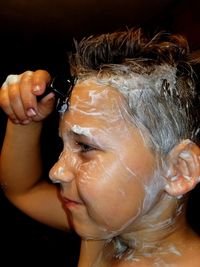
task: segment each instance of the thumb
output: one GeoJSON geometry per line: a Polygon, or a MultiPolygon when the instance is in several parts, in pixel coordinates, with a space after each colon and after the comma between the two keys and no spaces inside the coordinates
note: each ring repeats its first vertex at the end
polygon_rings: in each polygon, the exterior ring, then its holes
{"type": "Polygon", "coordinates": [[[53,110],[55,105],[55,96],[53,92],[52,92],[46,96],[39,101],[38,104],[38,109],[37,116],[34,117],[34,121],[38,121],[42,120],[48,116],[53,110]]]}

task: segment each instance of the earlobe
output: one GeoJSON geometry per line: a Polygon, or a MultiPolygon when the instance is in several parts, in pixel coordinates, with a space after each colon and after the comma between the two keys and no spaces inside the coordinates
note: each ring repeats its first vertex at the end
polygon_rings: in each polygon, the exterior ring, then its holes
{"type": "Polygon", "coordinates": [[[184,140],[171,151],[168,158],[167,162],[168,168],[167,174],[165,175],[166,179],[166,184],[165,189],[167,193],[173,196],[179,196],[185,194],[190,191],[199,183],[200,179],[200,148],[196,144],[189,140],[184,140]]]}

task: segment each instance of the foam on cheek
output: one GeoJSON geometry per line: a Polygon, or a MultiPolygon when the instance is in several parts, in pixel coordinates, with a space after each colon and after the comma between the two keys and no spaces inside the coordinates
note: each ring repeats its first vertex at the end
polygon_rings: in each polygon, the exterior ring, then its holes
{"type": "MultiPolygon", "coordinates": [[[[145,177],[141,177],[141,175],[138,171],[137,174],[133,168],[123,161],[123,151],[122,153],[118,155],[118,164],[121,164],[125,170],[129,173],[129,177],[136,180],[137,182],[141,184],[141,186],[144,190],[145,195],[144,196],[143,204],[141,204],[141,214],[145,214],[150,208],[154,202],[157,197],[158,194],[164,186],[164,181],[162,178],[158,160],[156,161],[155,166],[153,166],[149,169],[150,173],[145,177]]],[[[143,141],[143,143],[147,150],[149,150],[149,142],[145,132],[139,129],[143,127],[140,124],[137,129],[143,141]]],[[[123,129],[126,134],[122,137],[125,138],[134,138],[129,131],[128,127],[123,129]]],[[[140,145],[138,143],[138,147],[132,147],[136,154],[137,154],[137,150],[140,145]]],[[[118,190],[121,192],[122,194],[122,190],[118,190]]],[[[144,163],[145,165],[145,160],[144,163]]]]}
{"type": "MultiPolygon", "coordinates": [[[[120,134],[124,140],[128,140],[133,137],[128,125],[124,124],[119,125],[118,123],[115,127],[112,126],[101,133],[100,137],[103,138],[109,137],[109,153],[113,154],[115,164],[107,166],[105,165],[105,161],[99,156],[92,160],[81,165],[78,171],[79,175],[79,182],[82,188],[86,188],[90,187],[92,183],[99,183],[102,185],[110,181],[113,177],[113,173],[116,173],[115,169],[120,167],[123,172],[124,176],[124,183],[129,182],[130,179],[136,179],[137,183],[141,184],[140,179],[131,167],[127,165],[123,158],[126,153],[123,149],[117,141],[116,145],[111,136],[115,137],[114,136],[114,132],[119,138],[120,134]],[[100,177],[95,176],[99,172],[100,177]]],[[[129,225],[138,217],[141,212],[143,208],[143,202],[141,201],[137,211],[133,214],[134,215],[130,218],[114,232],[107,235],[111,236],[116,235],[125,229],[129,225]]],[[[93,140],[95,129],[87,127],[82,127],[78,125],[73,125],[70,129],[77,134],[86,136],[93,140]]],[[[127,195],[126,191],[123,186],[118,188],[110,187],[110,193],[112,196],[112,192],[118,196],[118,200],[122,202],[126,199],[127,195]]],[[[95,196],[90,203],[92,208],[99,214],[101,214],[103,209],[101,205],[98,201],[95,201],[95,196]]],[[[104,225],[112,226],[112,220],[108,217],[104,216],[104,225]]],[[[109,230],[102,226],[102,228],[105,233],[109,231],[109,230]]],[[[86,202],[90,197],[88,194],[88,199],[86,195],[86,202]]],[[[98,138],[95,137],[96,142],[98,143],[98,138]]],[[[118,110],[122,111],[120,105],[118,110]]]]}
{"type": "MultiPolygon", "coordinates": [[[[115,164],[107,166],[105,165],[104,160],[101,159],[100,155],[97,160],[93,160],[88,163],[83,164],[80,170],[79,169],[79,174],[81,178],[80,183],[80,188],[88,189],[94,183],[100,187],[105,185],[110,190],[102,192],[103,194],[113,196],[118,200],[118,203],[125,203],[127,196],[126,187],[129,182],[135,175],[117,155],[113,152],[115,159],[115,164]],[[125,186],[123,188],[123,184],[119,187],[115,187],[115,183],[118,178],[113,175],[118,174],[115,170],[119,168],[120,165],[124,177],[123,178],[125,186]],[[111,186],[113,182],[113,187],[111,186]],[[95,179],[94,175],[95,173],[95,179]],[[99,174],[99,176],[96,175],[99,174]]],[[[134,220],[138,217],[141,212],[142,206],[142,202],[138,205],[137,210],[133,211],[133,215],[127,219],[124,223],[118,226],[115,231],[111,230],[113,227],[113,221],[110,216],[111,215],[103,212],[107,209],[107,203],[105,208],[105,202],[99,202],[99,197],[96,198],[96,194],[94,191],[94,196],[88,195],[85,196],[85,202],[89,201],[90,205],[90,209],[100,216],[102,224],[99,224],[99,229],[104,232],[105,238],[110,238],[119,234],[135,221],[134,220]]]]}
{"type": "MultiPolygon", "coordinates": [[[[124,161],[123,158],[123,152],[120,148],[120,152],[117,156],[115,151],[119,151],[119,144],[116,145],[112,138],[109,137],[113,136],[115,139],[114,134],[118,136],[118,138],[128,139],[131,138],[131,134],[129,131],[128,127],[123,123],[122,125],[118,124],[114,126],[113,125],[113,124],[109,127],[105,129],[98,130],[101,133],[97,134],[96,135],[97,130],[94,128],[90,127],[82,127],[78,125],[73,125],[71,128],[74,133],[88,137],[90,140],[94,140],[97,145],[98,145],[98,149],[101,149],[107,151],[114,154],[116,163],[115,165],[109,166],[109,170],[108,168],[104,166],[103,160],[101,160],[101,157],[98,157],[98,164],[97,161],[90,161],[90,162],[87,167],[83,166],[85,170],[89,173],[95,168],[98,170],[101,166],[102,173],[104,173],[104,180],[109,179],[107,178],[112,178],[112,168],[114,168],[119,165],[123,166],[122,167],[130,177],[135,176],[135,174],[128,166],[124,161]],[[104,141],[109,144],[106,145],[102,144],[104,141]]],[[[119,191],[123,196],[124,194],[120,188],[119,191]]]]}
{"type": "MultiPolygon", "coordinates": [[[[93,175],[101,170],[101,167],[96,160],[90,160],[90,162],[88,163],[84,163],[82,164],[80,169],[79,170],[79,174],[80,180],[79,178],[79,183],[86,188],[86,187],[90,186],[90,184],[94,182],[95,183],[97,182],[97,178],[93,175]]],[[[95,199],[94,202],[92,203],[95,203],[95,199]]]]}
{"type": "MultiPolygon", "coordinates": [[[[103,186],[112,179],[112,175],[103,164],[99,161],[94,160],[89,163],[84,163],[79,171],[79,177],[80,193],[85,202],[88,203],[88,211],[91,217],[98,221],[97,225],[101,233],[101,237],[104,238],[109,239],[121,232],[121,231],[126,228],[126,225],[130,223],[128,222],[115,231],[111,231],[113,222],[109,216],[107,218],[107,213],[105,213],[105,202],[102,203],[103,196],[98,196],[94,190],[90,189],[95,183],[95,190],[99,187],[103,186]],[[94,191],[88,195],[84,195],[84,191],[91,192],[91,190],[94,191]],[[95,176],[93,175],[99,173],[100,177],[95,176]]],[[[117,193],[122,202],[125,197],[126,199],[126,192],[121,188],[119,188],[117,193]]],[[[112,188],[110,188],[110,195],[117,192],[112,192],[112,188]]],[[[109,192],[103,192],[106,194],[109,192]]]]}
{"type": "Polygon", "coordinates": [[[164,182],[162,178],[161,172],[160,172],[158,168],[157,171],[156,169],[152,176],[149,180],[149,182],[147,182],[144,184],[145,196],[143,206],[143,213],[145,213],[150,209],[152,205],[155,201],[157,197],[159,192],[164,188],[164,182]]]}
{"type": "MultiPolygon", "coordinates": [[[[161,184],[159,174],[155,173],[151,179],[150,183],[147,182],[141,185],[143,186],[145,192],[145,196],[144,201],[140,203],[137,214],[135,214],[115,232],[115,234],[119,233],[134,221],[138,217],[140,213],[145,213],[151,206],[158,192],[161,188],[161,184]]],[[[79,170],[81,181],[80,181],[84,186],[88,186],[95,179],[93,175],[94,173],[101,172],[102,176],[101,182],[103,183],[108,180],[112,179],[112,166],[108,169],[101,160],[99,157],[98,161],[90,161],[90,163],[81,166],[81,170],[79,170]]],[[[129,126],[134,127],[130,123],[130,118],[124,118],[124,111],[128,112],[122,100],[121,102],[115,103],[115,110],[117,114],[117,119],[124,120],[128,123],[128,127],[124,122],[122,126],[118,124],[114,127],[113,126],[107,129],[103,132],[104,136],[112,136],[114,131],[119,136],[124,139],[129,139],[134,137],[130,134],[129,126]]],[[[141,180],[138,173],[138,175],[124,162],[123,157],[123,152],[122,149],[116,157],[116,166],[121,166],[127,174],[126,179],[136,179],[136,182],[141,184],[142,178],[141,180]]],[[[78,134],[88,136],[91,140],[94,135],[94,129],[87,127],[82,127],[78,125],[72,126],[72,131],[78,134]]],[[[119,197],[122,202],[127,196],[127,192],[121,187],[116,189],[119,197]]],[[[96,92],[91,92],[92,102],[99,100],[100,95],[97,95],[96,92]]],[[[92,203],[93,208],[101,212],[101,206],[99,206],[98,202],[94,200],[92,203]]],[[[105,225],[110,225],[112,224],[111,220],[104,217],[105,225]]],[[[111,144],[112,151],[119,150],[119,145],[117,144],[118,148],[111,144]]],[[[147,143],[147,140],[141,132],[142,137],[144,142],[147,143]]],[[[102,118],[106,117],[102,114],[100,114],[102,118]]],[[[128,116],[130,116],[127,112],[128,116]]],[[[112,194],[112,188],[111,191],[112,194]]]]}
{"type": "MultiPolygon", "coordinates": [[[[164,182],[162,178],[161,173],[158,169],[157,169],[153,171],[152,169],[152,174],[148,174],[150,175],[146,177],[141,177],[139,173],[136,173],[122,161],[124,160],[122,158],[121,160],[119,155],[119,161],[122,166],[123,164],[124,170],[125,168],[128,174],[129,172],[129,179],[134,179],[137,183],[141,184],[141,188],[145,189],[144,190],[144,198],[142,202],[141,203],[138,215],[146,214],[146,212],[150,209],[157,198],[158,195],[162,188],[164,188],[164,182]]],[[[120,192],[122,196],[126,196],[126,193],[121,189],[119,189],[119,193],[120,192]]]]}

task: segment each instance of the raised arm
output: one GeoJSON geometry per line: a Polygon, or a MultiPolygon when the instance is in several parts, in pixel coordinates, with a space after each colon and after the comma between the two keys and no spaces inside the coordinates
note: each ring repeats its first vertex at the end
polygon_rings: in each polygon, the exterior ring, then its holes
{"type": "Polygon", "coordinates": [[[1,184],[8,199],[16,206],[25,213],[35,219],[50,226],[63,230],[68,229],[67,217],[60,203],[57,192],[57,187],[53,184],[49,183],[45,180],[41,179],[42,171],[42,165],[40,153],[40,137],[43,121],[52,111],[54,104],[54,95],[51,93],[45,97],[38,103],[35,95],[41,95],[45,90],[46,84],[50,82],[51,76],[45,71],[40,70],[35,72],[26,72],[18,76],[10,76],[0,91],[0,104],[2,108],[8,116],[8,122],[4,141],[1,153],[0,166],[0,170],[1,184]]]}

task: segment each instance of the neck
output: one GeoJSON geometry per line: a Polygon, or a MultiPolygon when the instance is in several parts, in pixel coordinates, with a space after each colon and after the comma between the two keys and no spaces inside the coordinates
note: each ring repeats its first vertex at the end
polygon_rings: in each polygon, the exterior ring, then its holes
{"type": "Polygon", "coordinates": [[[104,246],[105,241],[89,240],[85,240],[83,239],[81,243],[81,246],[80,255],[78,267],[100,267],[99,262],[102,261],[102,250],[104,246]]]}
{"type": "Polygon", "coordinates": [[[137,223],[136,221],[129,232],[123,234],[119,237],[118,244],[119,245],[121,240],[121,250],[126,247],[126,251],[129,250],[129,256],[131,250],[134,257],[147,257],[155,255],[172,254],[177,255],[181,254],[180,247],[178,243],[174,240],[181,240],[176,236],[180,235],[182,241],[184,235],[181,234],[186,231],[185,208],[183,201],[184,200],[173,198],[167,195],[163,195],[161,199],[157,205],[146,214],[137,219],[137,223]]]}

